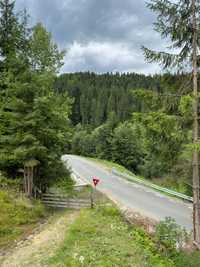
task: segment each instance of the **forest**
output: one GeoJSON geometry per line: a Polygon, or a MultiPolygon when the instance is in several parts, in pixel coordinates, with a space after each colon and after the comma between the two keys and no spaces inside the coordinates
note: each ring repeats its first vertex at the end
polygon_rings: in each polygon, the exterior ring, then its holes
{"type": "Polygon", "coordinates": [[[72,100],[72,110],[70,116],[73,127],[73,135],[71,145],[71,153],[91,157],[109,160],[119,163],[135,173],[149,179],[157,179],[163,183],[173,187],[178,190],[191,194],[191,152],[189,146],[191,139],[191,99],[188,94],[191,84],[191,79],[189,73],[179,72],[175,74],[165,73],[161,75],[147,76],[135,73],[127,74],[112,73],[102,74],[88,73],[61,74],[56,80],[55,85],[56,92],[60,94],[67,94],[72,100]]]}
{"type": "Polygon", "coordinates": [[[97,74],[89,72],[58,74],[63,62],[65,51],[60,51],[50,34],[41,23],[30,26],[29,17],[26,11],[16,14],[14,10],[14,2],[0,1],[1,14],[0,25],[0,71],[0,169],[2,174],[13,179],[21,177],[21,171],[27,162],[38,162],[35,184],[41,188],[46,186],[56,179],[68,176],[68,171],[62,166],[61,155],[70,153],[109,160],[119,163],[138,175],[151,179],[156,179],[162,182],[167,183],[176,189],[191,194],[191,154],[192,126],[191,115],[192,99],[190,95],[192,80],[191,74],[181,71],[171,74],[167,72],[162,74],[148,75],[133,73],[113,73],[97,74]]]}
{"type": "Polygon", "coordinates": [[[147,7],[158,14],[156,27],[162,38],[170,38],[174,48],[183,48],[179,54],[152,51],[145,47],[141,47],[146,61],[159,63],[165,68],[159,74],[149,75],[134,73],[95,73],[91,71],[68,73],[62,73],[62,68],[67,58],[67,52],[61,49],[45,26],[39,22],[34,24],[26,10],[16,12],[16,1],[8,0],[0,0],[0,218],[0,266],[2,258],[6,267],[12,259],[14,266],[19,266],[14,261],[23,262],[23,266],[88,266],[117,266],[157,266],[161,267],[188,266],[199,266],[200,235],[199,164],[199,101],[198,84],[200,77],[198,72],[199,62],[198,50],[200,33],[198,29],[200,5],[199,1],[179,0],[180,6],[168,0],[151,0],[147,7]],[[166,187],[188,195],[191,203],[187,203],[167,195],[166,187]],[[133,180],[128,182],[122,174],[113,174],[113,166],[118,166],[132,177],[137,176],[140,185],[133,184],[133,180]],[[141,179],[151,180],[149,185],[157,184],[164,187],[166,195],[141,185],[141,179]],[[144,210],[144,205],[147,209],[151,206],[159,213],[162,208],[165,218],[160,214],[154,216],[144,210]],[[101,178],[108,188],[104,190],[96,190],[95,179],[101,186],[101,178]],[[112,187],[116,189],[116,202],[113,196],[112,187]],[[135,201],[136,196],[142,192],[140,201],[135,201]],[[134,202],[143,203],[135,209],[134,202]],[[162,197],[161,208],[156,204],[162,197]],[[122,199],[124,203],[124,211],[120,208],[122,199]],[[106,163],[112,165],[111,169],[106,168],[106,163]],[[77,173],[72,164],[78,168],[77,173]],[[70,200],[74,206],[69,207],[70,200]],[[180,222],[175,218],[176,212],[180,222]],[[188,225],[182,220],[189,221],[188,225]]]}

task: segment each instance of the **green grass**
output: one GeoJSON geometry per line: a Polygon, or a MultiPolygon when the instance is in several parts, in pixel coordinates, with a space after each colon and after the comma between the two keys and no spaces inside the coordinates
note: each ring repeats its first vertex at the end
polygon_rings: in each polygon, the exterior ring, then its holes
{"type": "Polygon", "coordinates": [[[151,240],[149,236],[142,230],[125,223],[118,210],[110,204],[96,207],[94,210],[83,210],[79,217],[66,233],[65,240],[63,244],[57,251],[56,255],[51,258],[45,266],[54,267],[59,267],[63,266],[72,267],[129,267],[140,267],[144,266],[153,267],[170,267],[175,266],[171,260],[158,254],[156,246],[151,240]]]}
{"type": "Polygon", "coordinates": [[[0,248],[4,248],[11,244],[15,240],[22,236],[25,232],[29,232],[34,225],[39,219],[43,218],[46,214],[44,207],[37,201],[32,202],[21,195],[21,196],[17,193],[12,190],[0,190],[0,248]]]}
{"type": "MultiPolygon", "coordinates": [[[[88,157],[86,158],[92,161],[101,165],[109,171],[111,171],[113,167],[114,168],[117,170],[117,171],[125,173],[129,175],[135,175],[130,171],[128,170],[124,167],[123,166],[113,162],[101,159],[88,157]]],[[[137,177],[143,179],[145,178],[142,177],[137,177]]]]}

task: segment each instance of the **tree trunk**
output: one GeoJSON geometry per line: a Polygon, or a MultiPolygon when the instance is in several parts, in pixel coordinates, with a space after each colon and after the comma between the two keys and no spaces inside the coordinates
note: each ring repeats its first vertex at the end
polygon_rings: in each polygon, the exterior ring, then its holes
{"type": "MultiPolygon", "coordinates": [[[[193,52],[193,94],[194,98],[193,109],[193,141],[194,147],[198,142],[199,135],[198,114],[198,87],[197,66],[197,31],[196,10],[196,0],[192,0],[192,13],[193,35],[193,48],[192,46],[193,52]]],[[[195,244],[200,248],[200,213],[199,184],[199,153],[196,149],[196,146],[193,152],[192,166],[193,164],[193,222],[194,240],[195,244]]]]}

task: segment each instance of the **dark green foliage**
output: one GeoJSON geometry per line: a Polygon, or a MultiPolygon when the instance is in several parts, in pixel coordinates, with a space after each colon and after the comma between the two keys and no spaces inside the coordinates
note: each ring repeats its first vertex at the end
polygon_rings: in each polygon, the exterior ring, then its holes
{"type": "Polygon", "coordinates": [[[3,0],[0,3],[1,18],[0,16],[0,37],[3,41],[0,44],[1,57],[0,62],[2,69],[0,80],[0,164],[0,170],[5,172],[9,177],[16,177],[19,175],[18,170],[23,168],[26,161],[34,159],[40,162],[34,182],[35,184],[48,184],[57,177],[70,176],[63,166],[60,158],[69,146],[71,138],[71,131],[68,117],[69,117],[71,102],[66,94],[60,95],[56,94],[53,88],[55,77],[58,70],[62,63],[63,52],[59,52],[56,44],[52,41],[51,36],[41,24],[36,25],[31,31],[28,27],[27,14],[17,15],[14,12],[14,2],[3,0]],[[5,23],[4,16],[9,18],[5,23]]]}
{"type": "Polygon", "coordinates": [[[137,103],[134,99],[131,90],[139,88],[152,89],[159,90],[159,83],[160,77],[156,76],[154,77],[136,74],[104,74],[100,75],[92,73],[78,73],[74,74],[64,74],[57,78],[55,85],[56,90],[59,92],[68,92],[70,96],[74,99],[74,106],[73,104],[71,119],[74,125],[81,123],[84,127],[89,125],[94,128],[99,126],[107,121],[111,112],[115,113],[117,121],[124,121],[130,118],[133,111],[138,111],[137,103]]]}
{"type": "Polygon", "coordinates": [[[80,130],[82,129],[78,130],[77,130],[74,135],[72,141],[72,153],[79,155],[82,154],[80,155],[88,156],[95,155],[95,146],[93,138],[94,137],[85,130],[80,130]]]}
{"type": "Polygon", "coordinates": [[[171,259],[174,263],[176,267],[199,267],[200,265],[200,255],[199,251],[188,252],[184,250],[185,245],[190,243],[191,241],[191,234],[189,234],[187,230],[176,224],[175,220],[169,217],[162,221],[157,225],[155,235],[153,239],[154,239],[154,241],[157,245],[157,249],[160,253],[166,257],[166,256],[171,259]]]}
{"type": "Polygon", "coordinates": [[[137,125],[142,129],[141,133],[145,151],[144,164],[140,168],[142,174],[147,177],[159,177],[166,173],[170,171],[170,170],[176,162],[181,151],[181,146],[184,138],[182,133],[181,124],[175,116],[170,115],[160,112],[150,112],[145,114],[143,113],[135,113],[133,116],[133,123],[137,125]]]}
{"type": "Polygon", "coordinates": [[[138,127],[133,124],[129,123],[125,123],[120,125],[114,130],[114,132],[111,144],[112,150],[112,160],[122,165],[127,167],[130,171],[138,172],[139,167],[143,164],[144,151],[142,143],[141,135],[140,130],[138,127]]]}
{"type": "Polygon", "coordinates": [[[14,14],[14,6],[15,2],[14,1],[6,0],[1,0],[0,3],[0,15],[1,13],[0,20],[0,26],[1,24],[0,31],[0,44],[1,42],[0,55],[3,57],[9,57],[9,58],[14,55],[15,55],[19,41],[19,25],[16,17],[14,14]]]}
{"type": "Polygon", "coordinates": [[[185,169],[182,167],[178,167],[181,161],[183,165],[188,161],[184,161],[182,156],[183,150],[183,142],[187,139],[181,127],[181,121],[178,120],[176,116],[171,115],[161,112],[144,112],[139,113],[134,113],[131,121],[122,123],[118,125],[115,121],[109,120],[104,124],[92,131],[86,130],[78,130],[75,134],[72,143],[72,153],[87,156],[97,157],[103,159],[111,160],[124,166],[134,172],[142,175],[148,178],[162,177],[172,172],[175,177],[179,171],[180,172],[179,168],[181,168],[182,175],[185,169]]]}
{"type": "Polygon", "coordinates": [[[191,267],[199,267],[200,265],[200,252],[198,251],[190,253],[185,252],[181,252],[175,257],[174,261],[176,265],[176,267],[184,267],[182,266],[191,267]]]}
{"type": "MultiPolygon", "coordinates": [[[[155,24],[155,30],[160,34],[162,38],[169,38],[171,42],[170,49],[178,49],[179,52],[176,54],[171,54],[167,52],[163,51],[159,52],[153,51],[143,47],[143,50],[147,60],[150,62],[159,62],[164,68],[171,67],[179,66],[183,66],[183,62],[187,64],[192,61],[192,43],[193,39],[192,22],[192,1],[188,0],[180,0],[175,2],[166,0],[150,0],[147,5],[153,12],[157,13],[157,20],[155,24]]],[[[200,5],[199,1],[196,1],[196,8],[195,10],[197,18],[197,22],[199,25],[200,19],[199,15],[200,5]]],[[[197,33],[198,37],[197,44],[200,45],[200,32],[197,33]]]]}
{"type": "MultiPolygon", "coordinates": [[[[72,153],[81,154],[87,156],[93,156],[104,159],[113,160],[122,164],[128,168],[134,170],[147,177],[161,177],[173,172],[174,180],[178,177],[189,177],[188,159],[184,159],[180,156],[184,149],[182,144],[190,141],[188,138],[188,129],[191,125],[191,121],[185,122],[185,102],[181,95],[182,89],[187,95],[191,82],[191,78],[189,74],[180,72],[175,74],[166,73],[162,75],[149,76],[134,74],[105,74],[99,75],[92,73],[87,73],[65,74],[57,78],[55,88],[60,92],[67,91],[74,100],[71,118],[73,123],[82,125],[82,130],[75,131],[76,133],[72,145],[72,153]],[[117,124],[128,121],[132,124],[132,129],[140,129],[139,138],[132,140],[130,137],[122,138],[122,130],[115,139],[114,144],[112,141],[117,124]],[[126,157],[129,155],[133,157],[134,153],[130,148],[136,149],[134,168],[126,157]],[[110,127],[107,122],[111,112],[115,118],[115,125],[110,127]],[[140,113],[141,120],[131,120],[133,114],[140,113]],[[154,124],[158,129],[153,131],[149,125],[154,124]],[[126,153],[121,147],[126,148],[126,153]],[[111,146],[115,145],[114,151],[111,146]],[[127,140],[127,143],[121,140],[127,140]]],[[[125,132],[126,124],[121,126],[125,132]]]]}
{"type": "Polygon", "coordinates": [[[95,153],[97,156],[98,157],[102,159],[108,159],[106,160],[112,159],[112,147],[111,149],[112,136],[113,132],[111,131],[113,130],[109,123],[106,123],[102,125],[95,129],[92,135],[94,140],[95,148],[95,153]]]}
{"type": "MultiPolygon", "coordinates": [[[[182,144],[190,141],[188,138],[188,129],[191,125],[191,121],[185,122],[185,102],[181,95],[180,91],[183,90],[188,94],[188,86],[191,86],[191,77],[186,73],[180,73],[174,74],[166,73],[162,75],[149,76],[134,74],[105,74],[99,75],[92,73],[87,73],[65,74],[57,78],[55,86],[58,92],[67,91],[73,99],[72,113],[71,118],[74,125],[81,124],[81,131],[76,129],[72,144],[72,153],[88,156],[94,156],[103,159],[113,160],[147,177],[161,177],[173,172],[175,179],[179,176],[189,177],[188,170],[188,159],[179,158],[184,149],[182,144]],[[122,138],[122,130],[115,139],[113,144],[113,135],[118,124],[128,121],[132,124],[132,129],[140,129],[139,138],[122,138]],[[130,148],[139,152],[135,156],[135,164],[131,163],[127,156],[133,157],[134,153],[130,148]],[[108,121],[111,113],[115,122],[114,126],[109,126],[108,121]],[[141,120],[131,120],[133,115],[137,113],[141,120]],[[151,124],[159,128],[152,130],[151,124]],[[111,146],[115,145],[114,151],[111,146]],[[123,146],[127,152],[123,151],[123,146]],[[127,143],[121,140],[127,140],[127,143]],[[180,172],[182,168],[182,175],[180,172]]],[[[122,126],[124,135],[129,134],[125,124],[122,126]]]]}
{"type": "MultiPolygon", "coordinates": [[[[62,63],[63,52],[59,52],[58,48],[53,42],[50,35],[41,24],[37,24],[31,31],[28,27],[28,17],[26,13],[19,16],[14,14],[12,2],[6,1],[11,4],[8,10],[10,21],[9,32],[16,31],[12,35],[14,39],[9,41],[12,53],[12,62],[8,60],[10,56],[3,51],[7,49],[0,45],[3,57],[0,59],[2,68],[0,79],[0,87],[1,91],[0,98],[0,168],[13,176],[18,176],[17,170],[23,167],[24,161],[34,158],[40,161],[40,170],[37,183],[47,183],[47,180],[54,180],[57,175],[61,176],[69,174],[62,174],[64,170],[60,161],[60,156],[64,153],[68,153],[70,145],[72,153],[112,160],[125,166],[129,169],[149,177],[162,177],[169,173],[182,176],[181,172],[188,177],[188,160],[183,157],[183,141],[189,144],[190,138],[187,129],[191,123],[188,116],[187,122],[183,122],[183,116],[185,117],[190,107],[189,96],[184,98],[177,96],[182,85],[190,85],[191,80],[187,73],[169,74],[149,76],[134,74],[103,74],[99,75],[91,73],[64,74],[55,79],[58,70],[62,63]],[[69,117],[76,126],[74,132],[69,122],[69,117]],[[73,104],[69,99],[68,95],[73,98],[73,104]],[[70,113],[70,104],[72,104],[72,112],[70,113]],[[134,112],[134,119],[131,118],[134,112]]],[[[4,24],[1,20],[0,29],[2,36],[6,36],[4,24]]],[[[184,92],[189,93],[186,87],[184,92]]]]}

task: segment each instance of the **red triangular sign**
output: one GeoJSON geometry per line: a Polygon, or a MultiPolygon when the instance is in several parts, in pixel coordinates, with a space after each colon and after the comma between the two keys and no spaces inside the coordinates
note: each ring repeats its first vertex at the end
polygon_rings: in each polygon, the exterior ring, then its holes
{"type": "Polygon", "coordinates": [[[96,187],[100,181],[98,178],[94,177],[93,180],[94,186],[96,187]]]}

